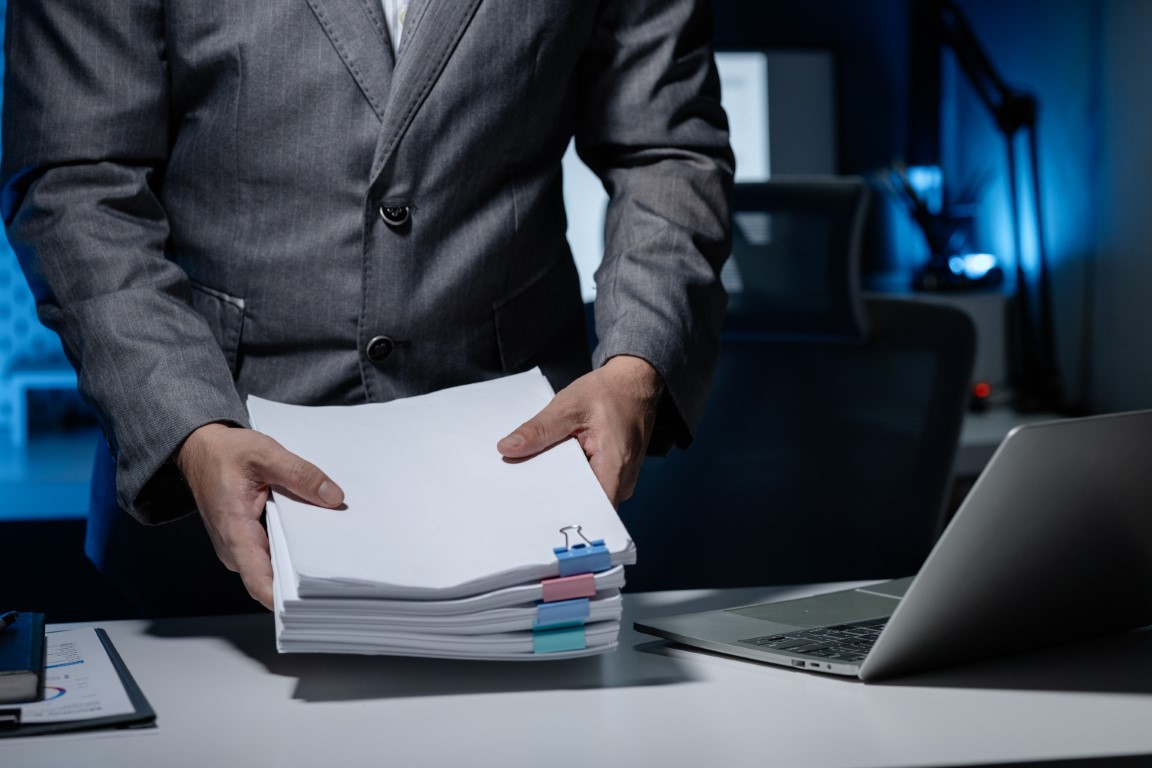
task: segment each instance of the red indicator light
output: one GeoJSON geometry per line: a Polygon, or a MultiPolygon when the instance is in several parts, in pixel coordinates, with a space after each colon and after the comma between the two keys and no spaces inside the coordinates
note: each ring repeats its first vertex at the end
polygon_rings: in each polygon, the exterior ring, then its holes
{"type": "Polygon", "coordinates": [[[988,398],[991,393],[991,387],[987,382],[981,381],[974,384],[972,389],[972,393],[975,398],[982,400],[988,398]]]}

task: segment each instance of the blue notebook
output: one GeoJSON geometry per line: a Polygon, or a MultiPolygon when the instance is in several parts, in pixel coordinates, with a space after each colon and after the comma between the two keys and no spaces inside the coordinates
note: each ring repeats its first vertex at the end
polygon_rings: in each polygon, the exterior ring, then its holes
{"type": "Polygon", "coordinates": [[[41,697],[43,688],[45,639],[45,618],[43,613],[24,612],[19,614],[14,623],[0,634],[0,703],[31,701],[41,697]]]}

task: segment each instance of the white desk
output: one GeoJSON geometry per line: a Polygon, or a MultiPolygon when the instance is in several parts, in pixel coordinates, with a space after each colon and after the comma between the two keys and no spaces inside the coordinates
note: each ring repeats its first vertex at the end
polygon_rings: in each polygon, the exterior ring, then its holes
{"type": "MultiPolygon", "coordinates": [[[[626,629],[619,652],[602,657],[564,662],[518,663],[451,662],[380,657],[278,656],[274,650],[270,616],[102,623],[159,715],[156,731],[99,738],[43,737],[0,741],[0,764],[7,768],[177,766],[404,766],[521,766],[598,768],[602,766],[923,766],[1152,753],[1152,632],[1136,633],[1084,646],[977,665],[886,685],[870,685],[679,649],[626,629]],[[1103,655],[1090,661],[1092,646],[1103,655]]],[[[796,587],[715,593],[686,592],[628,596],[625,618],[680,611],[812,592],[796,587]]]]}

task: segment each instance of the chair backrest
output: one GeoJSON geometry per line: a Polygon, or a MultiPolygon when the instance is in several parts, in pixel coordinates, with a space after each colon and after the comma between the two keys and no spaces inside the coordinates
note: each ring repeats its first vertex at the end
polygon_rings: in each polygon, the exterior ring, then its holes
{"type": "Polygon", "coordinates": [[[633,499],[622,504],[621,515],[637,543],[639,562],[628,571],[629,590],[714,587],[896,577],[915,573],[942,529],[954,455],[969,389],[976,334],[967,315],[953,308],[919,301],[861,297],[858,279],[860,235],[868,194],[862,181],[851,179],[773,181],[738,190],[734,258],[744,290],[733,294],[708,409],[689,450],[647,460],[633,499]]]}
{"type": "Polygon", "coordinates": [[[860,250],[870,192],[864,181],[854,177],[801,177],[737,186],[734,203],[733,251],[726,276],[733,283],[724,333],[730,338],[742,333],[777,337],[796,336],[808,340],[833,339],[858,339],[867,332],[860,283],[860,250]]]}

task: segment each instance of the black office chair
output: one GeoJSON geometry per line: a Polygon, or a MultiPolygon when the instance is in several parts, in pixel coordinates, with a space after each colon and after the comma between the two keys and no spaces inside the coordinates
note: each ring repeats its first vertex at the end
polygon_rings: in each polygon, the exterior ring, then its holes
{"type": "Polygon", "coordinates": [[[915,573],[942,529],[954,455],[969,389],[976,334],[966,314],[949,307],[920,301],[862,297],[859,282],[860,237],[868,198],[867,186],[856,178],[776,180],[737,188],[734,260],[743,289],[733,292],[710,402],[691,448],[645,462],[634,497],[622,505],[621,514],[638,547],[638,563],[628,569],[628,590],[721,587],[896,577],[915,573]]]}

